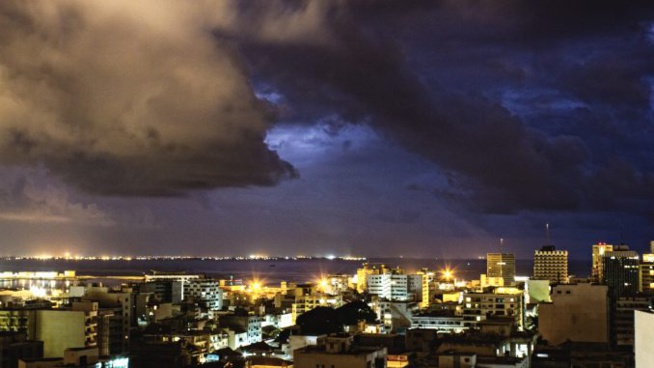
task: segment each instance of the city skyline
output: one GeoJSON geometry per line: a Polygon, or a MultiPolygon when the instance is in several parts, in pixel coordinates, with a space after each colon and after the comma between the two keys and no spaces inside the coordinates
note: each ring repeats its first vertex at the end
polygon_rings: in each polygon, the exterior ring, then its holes
{"type": "Polygon", "coordinates": [[[105,2],[69,0],[53,3],[29,1],[0,4],[0,38],[5,52],[0,57],[0,224],[2,256],[37,254],[246,256],[250,254],[471,258],[502,250],[525,260],[545,244],[568,250],[572,259],[589,258],[593,243],[624,244],[643,254],[654,237],[654,147],[654,96],[654,7],[646,2],[579,1],[572,5],[563,1],[419,1],[240,0],[105,2]]]}

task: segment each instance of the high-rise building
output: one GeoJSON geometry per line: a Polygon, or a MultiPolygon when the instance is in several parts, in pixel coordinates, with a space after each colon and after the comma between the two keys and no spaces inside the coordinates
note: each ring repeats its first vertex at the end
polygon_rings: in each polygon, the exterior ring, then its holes
{"type": "Polygon", "coordinates": [[[514,284],[515,280],[515,255],[512,253],[487,253],[487,277],[498,277],[504,279],[504,285],[507,286],[514,284]]]}
{"type": "Polygon", "coordinates": [[[539,280],[548,280],[553,283],[567,283],[568,273],[568,251],[564,250],[557,250],[553,245],[548,245],[541,248],[541,250],[536,250],[534,256],[534,279],[539,280]]]}
{"type": "Polygon", "coordinates": [[[639,256],[637,252],[628,250],[615,250],[613,251],[605,252],[602,258],[603,270],[604,275],[602,279],[604,284],[608,285],[615,295],[627,295],[637,293],[639,288],[639,273],[640,267],[639,256]]]}
{"type": "Polygon", "coordinates": [[[603,264],[602,258],[606,251],[613,251],[613,245],[607,244],[601,242],[592,246],[592,271],[591,275],[593,280],[597,282],[603,282],[603,264]]]}

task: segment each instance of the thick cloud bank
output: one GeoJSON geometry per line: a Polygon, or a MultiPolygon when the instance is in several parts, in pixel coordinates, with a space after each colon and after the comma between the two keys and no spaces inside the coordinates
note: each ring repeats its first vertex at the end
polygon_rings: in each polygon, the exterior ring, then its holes
{"type": "Polygon", "coordinates": [[[271,119],[270,108],[256,98],[251,88],[247,72],[232,45],[215,39],[209,31],[229,15],[230,4],[217,2],[149,1],[97,1],[67,0],[47,1],[3,1],[0,7],[0,158],[3,164],[32,165],[43,164],[52,172],[81,188],[94,193],[122,195],[177,195],[188,189],[254,185],[270,185],[293,174],[292,167],[267,148],[263,141],[271,119]]]}
{"type": "Polygon", "coordinates": [[[195,188],[273,184],[295,171],[264,144],[264,135],[276,117],[303,125],[333,115],[347,122],[366,122],[391,139],[437,163],[461,190],[454,196],[478,210],[499,213],[527,210],[620,210],[650,213],[654,194],[651,93],[654,83],[652,6],[640,1],[546,1],[496,0],[483,2],[460,0],[425,1],[375,0],[63,1],[11,1],[0,4],[0,136],[0,158],[4,164],[42,164],[75,185],[96,193],[128,195],[169,195],[195,188]],[[256,98],[253,85],[283,97],[283,106],[271,107],[256,98]]]}
{"type": "MultiPolygon", "coordinates": [[[[654,139],[651,94],[654,71],[654,49],[651,34],[653,7],[643,2],[582,1],[578,2],[501,0],[482,2],[461,0],[425,1],[361,1],[279,1],[289,13],[302,14],[322,3],[322,37],[316,39],[313,32],[302,42],[275,43],[256,39],[240,39],[258,77],[281,89],[299,117],[339,113],[345,120],[367,122],[401,144],[438,164],[462,189],[457,196],[477,211],[507,213],[524,210],[620,210],[649,214],[654,197],[653,152],[648,141],[654,139]]],[[[261,16],[258,7],[244,8],[243,12],[251,17],[261,16]]]]}

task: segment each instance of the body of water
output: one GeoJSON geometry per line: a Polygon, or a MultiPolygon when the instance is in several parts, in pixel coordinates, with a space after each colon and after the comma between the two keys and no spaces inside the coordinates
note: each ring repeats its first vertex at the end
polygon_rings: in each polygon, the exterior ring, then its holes
{"type": "MultiPolygon", "coordinates": [[[[327,274],[345,274],[354,275],[364,261],[335,259],[310,259],[288,260],[284,259],[264,260],[211,260],[207,259],[157,260],[47,260],[19,259],[21,260],[0,260],[0,272],[43,271],[54,271],[75,270],[79,276],[141,276],[152,271],[198,273],[222,279],[231,278],[245,282],[255,279],[262,280],[265,284],[273,285],[283,281],[302,283],[314,281],[327,274]]],[[[467,280],[478,279],[479,275],[486,272],[486,261],[482,259],[460,260],[453,260],[402,258],[382,258],[365,260],[372,265],[382,263],[392,268],[399,267],[409,273],[425,268],[437,271],[447,267],[454,270],[456,278],[467,280]]],[[[581,277],[589,276],[591,266],[589,261],[569,260],[569,274],[581,277]]],[[[518,276],[530,276],[533,271],[533,260],[516,260],[516,271],[518,276]]]]}

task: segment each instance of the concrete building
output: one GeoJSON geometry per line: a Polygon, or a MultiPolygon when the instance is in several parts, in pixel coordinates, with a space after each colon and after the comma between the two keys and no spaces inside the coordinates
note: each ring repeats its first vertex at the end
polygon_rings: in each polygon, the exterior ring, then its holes
{"type": "Polygon", "coordinates": [[[640,293],[650,294],[650,295],[654,294],[654,253],[647,253],[642,255],[642,260],[639,267],[639,280],[638,284],[640,293]]]}
{"type": "Polygon", "coordinates": [[[235,331],[242,331],[246,332],[247,340],[245,345],[253,344],[262,341],[262,319],[260,316],[252,315],[245,315],[229,314],[227,315],[221,315],[219,319],[219,323],[222,327],[226,327],[235,331]]]}
{"type": "Polygon", "coordinates": [[[140,284],[139,287],[139,291],[143,293],[151,293],[154,295],[154,299],[159,303],[167,303],[180,304],[183,298],[183,282],[178,280],[164,279],[155,279],[155,280],[140,284]]]}
{"type": "Polygon", "coordinates": [[[309,346],[293,351],[294,368],[300,368],[330,367],[337,368],[385,368],[387,365],[387,352],[386,348],[362,347],[352,345],[352,336],[347,335],[343,336],[330,336],[319,339],[318,346],[309,346]]]}
{"type": "Polygon", "coordinates": [[[462,312],[464,321],[464,326],[469,327],[476,326],[478,322],[482,321],[491,316],[510,316],[515,319],[515,323],[521,330],[524,326],[524,296],[523,291],[513,288],[495,288],[494,292],[486,293],[470,293],[464,294],[463,308],[462,312]]]}
{"type": "Polygon", "coordinates": [[[477,367],[477,354],[471,353],[445,352],[438,355],[438,368],[473,368],[477,367]]]}
{"type": "Polygon", "coordinates": [[[488,253],[486,258],[487,262],[487,272],[486,274],[488,278],[498,277],[504,279],[504,286],[509,286],[515,284],[515,255],[512,253],[488,253]]]}
{"type": "Polygon", "coordinates": [[[372,308],[378,315],[379,320],[381,321],[385,332],[394,332],[403,331],[411,327],[411,317],[418,308],[417,304],[409,302],[392,302],[394,301],[375,299],[373,302],[372,308]]]}
{"type": "Polygon", "coordinates": [[[543,302],[551,302],[551,288],[549,280],[528,280],[525,285],[526,287],[526,295],[527,299],[525,303],[530,304],[532,303],[535,304],[543,302]]]}
{"type": "Polygon", "coordinates": [[[636,368],[650,368],[654,359],[654,314],[650,311],[635,311],[635,337],[634,341],[635,365],[636,368]]]}
{"type": "Polygon", "coordinates": [[[411,315],[411,329],[434,329],[444,333],[459,333],[467,329],[464,325],[463,316],[454,314],[454,311],[446,310],[441,310],[443,311],[427,312],[411,315]]]}
{"type": "Polygon", "coordinates": [[[229,337],[227,332],[223,331],[206,332],[200,331],[185,331],[183,332],[160,333],[154,334],[144,334],[140,339],[139,344],[154,345],[170,343],[183,342],[188,349],[190,360],[196,364],[201,364],[207,362],[208,355],[218,350],[229,347],[229,337]]]}
{"type": "Polygon", "coordinates": [[[18,368],[58,368],[62,366],[64,361],[63,357],[57,357],[53,358],[29,358],[19,359],[18,368]]]}
{"type": "Polygon", "coordinates": [[[630,296],[622,296],[617,298],[614,303],[613,314],[611,320],[611,328],[613,340],[612,342],[615,346],[622,347],[632,347],[634,344],[634,317],[635,311],[644,310],[649,310],[652,304],[652,296],[644,295],[634,295],[630,296]]]}
{"type": "Polygon", "coordinates": [[[346,292],[349,288],[350,282],[350,276],[346,274],[335,274],[331,275],[327,275],[324,279],[320,280],[320,291],[332,296],[341,295],[346,292]]]}
{"type": "Polygon", "coordinates": [[[27,334],[24,332],[11,332],[5,331],[0,333],[0,367],[7,368],[17,368],[20,359],[43,358],[43,341],[31,341],[27,339],[27,334]]]}
{"type": "Polygon", "coordinates": [[[605,285],[585,284],[562,284],[554,287],[552,293],[552,302],[539,304],[539,313],[538,330],[544,339],[553,345],[558,345],[568,340],[580,342],[609,343],[609,312],[610,308],[608,287],[605,285]]]}
{"type": "Polygon", "coordinates": [[[378,275],[390,273],[390,270],[383,264],[370,264],[367,262],[363,263],[362,267],[357,269],[356,280],[356,287],[358,292],[360,293],[368,290],[368,275],[378,275]]]}
{"type": "Polygon", "coordinates": [[[137,322],[136,303],[136,297],[137,293],[131,287],[122,287],[117,290],[113,290],[107,287],[100,285],[88,286],[84,295],[84,300],[93,301],[98,302],[100,309],[104,309],[107,313],[112,311],[113,315],[109,320],[109,331],[110,339],[109,348],[110,354],[117,355],[123,354],[128,351],[130,330],[132,326],[136,326],[137,322]]]}
{"type": "Polygon", "coordinates": [[[542,246],[541,250],[536,250],[534,254],[534,268],[533,279],[538,280],[548,280],[553,283],[567,283],[568,279],[568,251],[564,250],[558,250],[552,245],[542,246]]]}
{"type": "Polygon", "coordinates": [[[94,366],[99,362],[98,348],[79,347],[81,348],[69,348],[64,351],[64,365],[74,367],[81,367],[94,366]]]}
{"type": "Polygon", "coordinates": [[[368,293],[372,295],[376,295],[384,299],[391,300],[391,274],[373,274],[367,276],[367,280],[366,284],[368,293]]]}
{"type": "MultiPolygon", "coordinates": [[[[91,347],[98,347],[99,339],[105,337],[106,330],[99,329],[98,322],[99,307],[97,303],[74,303],[72,309],[42,309],[30,310],[24,309],[0,310],[0,328],[4,331],[16,331],[25,333],[27,340],[42,341],[43,356],[47,358],[52,357],[62,357],[66,348],[91,347]]],[[[102,344],[107,344],[103,339],[102,344]]]]}
{"type": "Polygon", "coordinates": [[[412,301],[421,302],[424,294],[428,294],[429,284],[423,281],[423,275],[419,274],[404,274],[399,271],[395,270],[391,273],[380,274],[372,275],[368,275],[367,285],[369,294],[378,296],[381,298],[393,301],[412,301]]]}
{"type": "Polygon", "coordinates": [[[27,339],[33,340],[34,338],[36,318],[35,315],[37,310],[20,308],[21,309],[4,309],[0,310],[0,331],[21,332],[25,332],[27,335],[27,339]]]}
{"type": "Polygon", "coordinates": [[[159,272],[153,271],[153,272],[144,276],[144,280],[146,283],[148,282],[160,280],[169,280],[180,281],[184,283],[190,280],[197,279],[201,278],[201,275],[193,274],[180,273],[170,272],[159,272]]]}
{"type": "Polygon", "coordinates": [[[97,347],[97,343],[96,339],[97,333],[97,311],[90,312],[81,310],[36,310],[35,339],[44,342],[44,357],[61,357],[67,348],[91,347],[97,347]]]}
{"type": "Polygon", "coordinates": [[[222,309],[223,305],[223,292],[219,285],[219,281],[212,279],[190,279],[183,283],[183,299],[188,300],[192,300],[202,308],[208,311],[214,311],[222,309]]]}
{"type": "Polygon", "coordinates": [[[472,355],[476,355],[476,363],[473,367],[513,367],[528,368],[530,359],[527,354],[520,350],[516,350],[511,338],[495,334],[489,334],[470,333],[462,335],[446,335],[442,337],[440,344],[435,351],[438,356],[442,355],[449,356],[453,354],[472,355]]]}
{"type": "Polygon", "coordinates": [[[615,250],[609,251],[605,252],[602,258],[602,262],[603,274],[602,283],[608,285],[613,295],[619,296],[624,294],[631,295],[637,293],[639,289],[639,281],[640,267],[639,256],[637,252],[628,250],[615,250]]]}
{"type": "Polygon", "coordinates": [[[424,269],[415,274],[422,276],[421,281],[422,283],[421,288],[420,307],[425,308],[429,307],[431,300],[431,294],[432,296],[437,288],[438,281],[435,282],[435,273],[424,269]]]}
{"type": "Polygon", "coordinates": [[[591,275],[592,279],[596,282],[603,282],[604,273],[603,270],[603,257],[606,252],[613,251],[613,245],[608,244],[604,243],[599,243],[592,246],[592,269],[591,275]]]}

